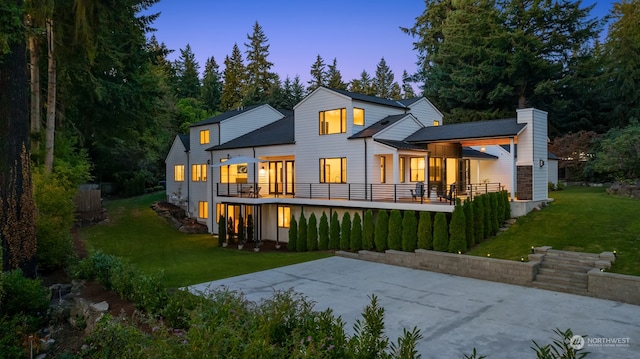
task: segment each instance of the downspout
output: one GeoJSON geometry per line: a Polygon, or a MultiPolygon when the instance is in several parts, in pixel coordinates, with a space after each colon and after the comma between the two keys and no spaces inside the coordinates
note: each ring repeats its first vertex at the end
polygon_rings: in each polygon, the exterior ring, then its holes
{"type": "Polygon", "coordinates": [[[516,182],[517,173],[516,160],[516,156],[514,144],[514,139],[512,136],[510,139],[510,151],[512,159],[511,182],[511,202],[513,202],[515,197],[515,193],[517,189],[516,187],[517,181],[516,182]]]}
{"type": "Polygon", "coordinates": [[[363,138],[364,148],[364,170],[365,174],[364,178],[365,178],[364,182],[365,188],[365,201],[368,197],[368,165],[367,146],[366,138],[367,137],[363,138]]]}
{"type": "Polygon", "coordinates": [[[190,192],[191,166],[189,156],[189,151],[184,151],[186,152],[187,160],[187,169],[188,177],[185,179],[187,183],[187,199],[186,204],[187,202],[187,207],[186,211],[189,216],[190,216],[189,207],[190,209],[190,192]]]}
{"type": "Polygon", "coordinates": [[[210,156],[210,160],[207,162],[209,163],[207,171],[211,170],[209,178],[211,179],[211,202],[210,200],[211,206],[211,232],[213,235],[214,231],[216,218],[215,217],[216,214],[214,208],[214,188],[213,167],[211,166],[213,163],[213,153],[209,150],[210,156]]]}

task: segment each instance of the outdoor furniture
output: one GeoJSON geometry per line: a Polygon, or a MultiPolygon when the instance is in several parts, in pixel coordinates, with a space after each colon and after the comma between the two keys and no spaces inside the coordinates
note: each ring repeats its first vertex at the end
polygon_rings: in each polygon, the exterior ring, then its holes
{"type": "Polygon", "coordinates": [[[413,200],[415,200],[419,198],[421,199],[424,197],[425,191],[424,183],[422,182],[417,182],[415,188],[416,189],[410,189],[410,192],[413,200]]]}
{"type": "Polygon", "coordinates": [[[261,195],[260,194],[261,187],[257,187],[256,189],[249,192],[249,197],[257,198],[261,195]]]}
{"type": "Polygon", "coordinates": [[[440,200],[444,199],[450,201],[451,203],[454,199],[455,194],[456,190],[456,184],[454,181],[454,183],[450,185],[449,192],[439,197],[440,200]]]}

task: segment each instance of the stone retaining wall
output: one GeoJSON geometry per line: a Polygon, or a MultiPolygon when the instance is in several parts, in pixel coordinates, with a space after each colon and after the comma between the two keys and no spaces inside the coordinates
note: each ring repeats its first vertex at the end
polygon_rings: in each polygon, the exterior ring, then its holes
{"type": "Polygon", "coordinates": [[[598,269],[594,269],[588,272],[588,290],[590,295],[599,298],[613,300],[638,305],[640,305],[640,277],[607,272],[603,272],[598,269]]]}

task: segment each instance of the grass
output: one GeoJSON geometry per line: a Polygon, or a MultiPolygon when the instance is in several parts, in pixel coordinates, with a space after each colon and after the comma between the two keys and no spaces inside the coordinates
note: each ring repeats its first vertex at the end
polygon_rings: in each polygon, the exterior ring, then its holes
{"type": "Polygon", "coordinates": [[[292,253],[284,251],[280,253],[272,252],[246,252],[218,247],[217,238],[209,234],[198,235],[181,233],[157,215],[150,207],[152,203],[166,198],[163,192],[126,199],[109,201],[105,204],[110,218],[109,222],[82,229],[80,233],[90,251],[97,250],[126,259],[142,272],[155,273],[160,270],[164,270],[164,284],[168,287],[180,287],[308,261],[327,257],[332,254],[324,252],[314,252],[292,253]]]}
{"type": "Polygon", "coordinates": [[[555,249],[595,253],[617,250],[618,258],[610,271],[623,274],[640,275],[640,201],[614,196],[607,195],[604,188],[591,188],[576,187],[549,193],[554,201],[541,211],[533,212],[521,218],[505,232],[472,248],[467,254],[485,256],[490,253],[493,258],[520,260],[522,255],[526,258],[532,246],[551,246],[555,249]]]}

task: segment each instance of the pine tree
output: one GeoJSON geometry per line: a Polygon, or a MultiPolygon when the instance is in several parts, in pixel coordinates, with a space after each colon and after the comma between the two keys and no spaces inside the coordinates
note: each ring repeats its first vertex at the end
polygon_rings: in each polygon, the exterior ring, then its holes
{"type": "Polygon", "coordinates": [[[357,93],[368,95],[375,95],[376,93],[372,80],[369,74],[364,70],[363,70],[361,74],[359,79],[352,80],[350,84],[350,91],[357,93]]]}
{"type": "Polygon", "coordinates": [[[499,209],[497,203],[497,192],[493,192],[488,194],[488,198],[490,202],[491,212],[491,231],[493,235],[497,234],[500,227],[500,225],[498,221],[498,213],[499,209]]]}
{"type": "Polygon", "coordinates": [[[417,245],[417,226],[416,215],[414,211],[410,210],[404,212],[403,218],[402,229],[402,251],[412,252],[416,249],[417,245]]]}
{"type": "Polygon", "coordinates": [[[224,215],[220,215],[218,221],[218,244],[221,248],[226,238],[226,220],[224,215]]]}
{"type": "Polygon", "coordinates": [[[418,237],[418,241],[417,246],[421,249],[426,249],[428,250],[433,249],[433,234],[431,216],[430,212],[421,211],[419,217],[419,221],[417,233],[418,237]]]}
{"type": "Polygon", "coordinates": [[[350,245],[351,233],[351,218],[349,212],[345,212],[343,216],[341,224],[340,243],[340,250],[349,250],[350,245]]]}
{"type": "Polygon", "coordinates": [[[408,74],[406,70],[404,70],[402,76],[402,86],[403,98],[405,99],[409,99],[417,97],[414,90],[412,85],[411,84],[411,78],[408,74]]]}
{"type": "Polygon", "coordinates": [[[288,240],[287,248],[288,250],[293,252],[297,251],[296,244],[297,246],[298,236],[298,230],[297,222],[294,215],[292,215],[290,221],[289,225],[288,240]]]}
{"type": "Polygon", "coordinates": [[[240,215],[238,218],[237,226],[238,230],[237,232],[238,240],[238,245],[244,245],[246,238],[246,229],[244,221],[244,218],[240,215]]]}
{"type": "Polygon", "coordinates": [[[374,235],[375,223],[373,219],[373,213],[371,209],[369,209],[364,213],[363,226],[363,241],[362,239],[363,244],[362,246],[364,250],[371,250],[375,248],[374,241],[374,235]]]}
{"type": "Polygon", "coordinates": [[[347,90],[347,85],[343,82],[341,72],[337,68],[337,59],[334,57],[332,65],[328,65],[327,78],[328,79],[327,86],[330,88],[342,90],[347,90]]]}
{"type": "Polygon", "coordinates": [[[299,252],[307,252],[307,238],[308,226],[306,218],[303,211],[300,216],[298,224],[298,239],[296,245],[296,250],[299,252]]]}
{"type": "Polygon", "coordinates": [[[243,97],[245,93],[245,84],[247,75],[245,66],[243,62],[242,55],[238,46],[234,44],[231,57],[227,56],[225,59],[224,82],[221,97],[221,110],[226,111],[241,107],[243,103],[243,97]]]}
{"type": "Polygon", "coordinates": [[[511,219],[511,209],[509,195],[508,191],[505,190],[501,192],[502,194],[502,199],[504,203],[504,212],[505,210],[504,216],[505,220],[511,219]]]}
{"type": "Polygon", "coordinates": [[[487,239],[491,237],[492,233],[492,213],[491,202],[487,194],[485,194],[480,196],[483,203],[484,213],[484,234],[485,232],[484,238],[487,239]]]}
{"type": "Polygon", "coordinates": [[[486,238],[484,229],[485,221],[485,217],[484,202],[481,197],[475,197],[473,201],[474,202],[473,206],[474,230],[474,239],[476,243],[480,243],[486,238]]]}
{"type": "Polygon", "coordinates": [[[353,252],[362,249],[362,223],[361,218],[358,212],[356,212],[353,217],[351,232],[350,244],[350,248],[353,252]]]}
{"type": "Polygon", "coordinates": [[[434,246],[433,250],[446,252],[449,248],[449,236],[446,215],[442,212],[437,212],[434,219],[433,248],[434,246]]]}
{"type": "Polygon", "coordinates": [[[327,73],[324,61],[320,55],[318,54],[315,62],[312,66],[310,72],[311,76],[311,80],[308,81],[309,86],[307,88],[307,92],[311,92],[321,86],[326,86],[327,78],[327,73]]]}
{"type": "Polygon", "coordinates": [[[306,93],[303,85],[300,79],[299,75],[296,75],[293,82],[292,87],[292,102],[294,105],[300,102],[304,98],[306,93]]]}
{"type": "Polygon", "coordinates": [[[383,252],[388,248],[387,240],[388,236],[389,219],[386,210],[379,210],[375,226],[375,232],[374,239],[376,251],[383,252]]]}
{"type": "Polygon", "coordinates": [[[450,224],[449,225],[449,244],[448,251],[454,253],[462,253],[466,252],[467,248],[466,227],[466,223],[464,210],[458,199],[453,211],[450,224]]]}
{"type": "Polygon", "coordinates": [[[200,99],[205,109],[212,113],[218,110],[220,104],[222,88],[223,84],[218,64],[216,62],[213,56],[207,59],[204,71],[202,83],[200,99]]]}
{"type": "Polygon", "coordinates": [[[274,74],[269,71],[274,64],[268,61],[269,47],[268,40],[262,28],[256,20],[253,27],[253,31],[252,35],[247,35],[249,43],[245,43],[247,64],[246,68],[247,72],[247,78],[246,91],[252,93],[252,102],[257,103],[264,103],[270,97],[274,79],[274,74]]]}
{"type": "Polygon", "coordinates": [[[474,217],[473,203],[470,199],[466,199],[463,206],[465,217],[465,231],[467,244],[467,248],[471,248],[475,244],[474,217]]]}
{"type": "Polygon", "coordinates": [[[310,216],[308,223],[307,236],[307,250],[314,251],[318,250],[318,233],[317,220],[314,212],[310,216]]]}
{"type": "Polygon", "coordinates": [[[391,99],[393,90],[394,80],[394,75],[393,73],[386,63],[384,56],[377,65],[375,77],[373,78],[372,83],[376,96],[383,98],[391,99]]]}
{"type": "Polygon", "coordinates": [[[200,98],[199,65],[195,59],[195,54],[193,53],[189,44],[187,44],[184,50],[180,49],[181,54],[179,58],[175,63],[177,78],[178,82],[177,95],[180,98],[200,98]]]}
{"type": "Polygon", "coordinates": [[[337,212],[333,212],[331,219],[330,225],[329,250],[335,250],[340,248],[340,241],[341,243],[340,232],[341,230],[337,212]]]}
{"type": "Polygon", "coordinates": [[[329,224],[327,216],[325,212],[324,211],[320,219],[319,226],[319,241],[318,246],[319,250],[327,250],[329,247],[329,224]]]}
{"type": "Polygon", "coordinates": [[[388,237],[387,242],[389,249],[396,250],[402,250],[402,215],[400,211],[396,209],[392,209],[390,213],[389,220],[389,224],[388,237]]]}

